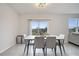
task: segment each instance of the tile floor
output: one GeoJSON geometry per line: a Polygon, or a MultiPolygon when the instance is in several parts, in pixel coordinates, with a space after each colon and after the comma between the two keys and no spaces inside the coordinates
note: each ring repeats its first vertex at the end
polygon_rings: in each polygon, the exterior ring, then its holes
{"type": "MultiPolygon", "coordinates": [[[[26,45],[22,44],[17,44],[7,50],[0,54],[0,56],[25,56],[27,55],[23,55],[24,47],[26,45]]],[[[69,43],[68,43],[64,45],[66,46],[65,47],[66,53],[63,52],[63,56],[79,56],[79,47],[69,43]]],[[[36,56],[43,56],[43,52],[42,49],[37,49],[36,52],[36,56]]],[[[28,56],[33,56],[33,46],[31,45],[30,44],[28,56]]],[[[53,49],[48,49],[47,53],[48,51],[47,55],[50,56],[55,56],[54,51],[51,50],[53,49]]],[[[57,49],[57,56],[61,56],[60,51],[58,46],[57,49]]]]}

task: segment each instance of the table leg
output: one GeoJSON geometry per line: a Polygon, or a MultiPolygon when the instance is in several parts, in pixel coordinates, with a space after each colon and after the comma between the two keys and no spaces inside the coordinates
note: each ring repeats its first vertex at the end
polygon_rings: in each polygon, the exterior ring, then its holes
{"type": "Polygon", "coordinates": [[[61,43],[60,40],[58,40],[59,44],[59,46],[61,54],[62,55],[61,43]]]}
{"type": "Polygon", "coordinates": [[[23,56],[25,53],[27,44],[25,44],[23,56]]]}
{"type": "Polygon", "coordinates": [[[27,54],[25,55],[28,55],[29,47],[30,40],[28,40],[27,49],[27,54]]]}
{"type": "Polygon", "coordinates": [[[22,36],[21,38],[21,45],[22,43],[22,36]]]}

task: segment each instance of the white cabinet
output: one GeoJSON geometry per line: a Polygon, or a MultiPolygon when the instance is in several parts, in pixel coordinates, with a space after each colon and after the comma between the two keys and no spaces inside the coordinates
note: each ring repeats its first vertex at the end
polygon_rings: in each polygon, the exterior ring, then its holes
{"type": "Polygon", "coordinates": [[[77,32],[72,32],[74,33],[69,33],[68,37],[68,41],[77,45],[79,45],[79,33],[77,32]]]}

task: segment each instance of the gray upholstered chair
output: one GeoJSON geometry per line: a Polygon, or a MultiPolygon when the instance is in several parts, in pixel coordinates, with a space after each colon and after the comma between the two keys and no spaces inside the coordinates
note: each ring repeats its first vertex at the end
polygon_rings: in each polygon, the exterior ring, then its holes
{"type": "Polygon", "coordinates": [[[55,53],[56,56],[56,37],[47,37],[46,42],[46,56],[47,54],[47,48],[51,48],[54,49],[55,53]]]}
{"type": "Polygon", "coordinates": [[[36,56],[35,55],[36,48],[42,48],[43,50],[44,56],[45,54],[45,50],[44,52],[45,48],[44,50],[45,46],[45,41],[44,37],[35,37],[35,39],[33,49],[34,54],[32,55],[36,56]]]}

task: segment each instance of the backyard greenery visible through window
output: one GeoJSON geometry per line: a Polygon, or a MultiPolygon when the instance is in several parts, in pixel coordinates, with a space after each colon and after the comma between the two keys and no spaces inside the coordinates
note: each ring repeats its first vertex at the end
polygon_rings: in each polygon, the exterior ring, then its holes
{"type": "Polygon", "coordinates": [[[32,35],[42,35],[47,34],[47,31],[48,21],[42,20],[32,20],[31,24],[32,28],[32,35]]]}
{"type": "Polygon", "coordinates": [[[69,32],[79,32],[79,18],[71,18],[68,20],[69,32]]]}

